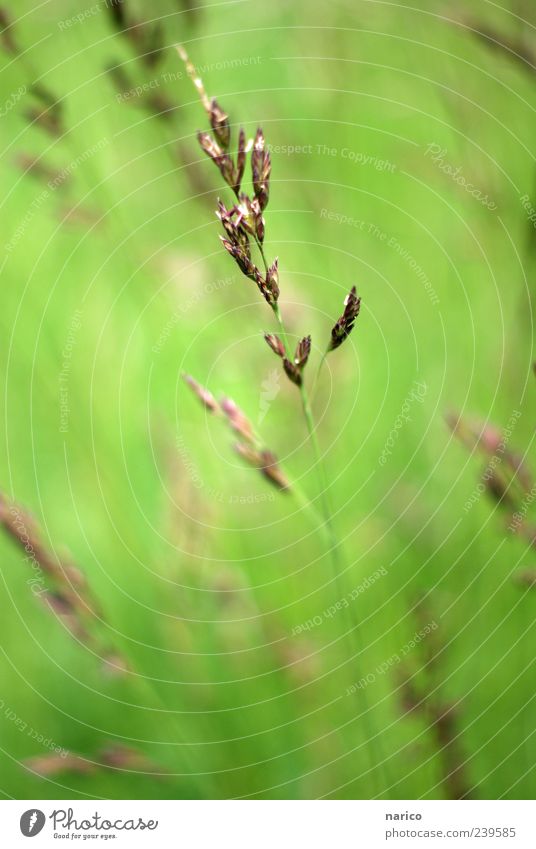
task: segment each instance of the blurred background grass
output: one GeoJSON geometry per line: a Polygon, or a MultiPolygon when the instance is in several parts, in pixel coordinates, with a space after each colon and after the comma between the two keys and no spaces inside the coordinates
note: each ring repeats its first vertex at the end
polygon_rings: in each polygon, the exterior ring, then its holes
{"type": "Polygon", "coordinates": [[[100,658],[32,595],[23,552],[1,537],[1,733],[2,794],[18,798],[154,797],[367,798],[376,791],[395,799],[448,796],[445,751],[427,714],[403,707],[401,673],[425,677],[426,650],[420,645],[379,673],[423,625],[421,598],[434,631],[434,686],[441,704],[457,703],[455,745],[467,787],[478,798],[530,798],[536,757],[533,662],[535,595],[511,579],[531,559],[526,542],[506,534],[504,516],[487,496],[463,510],[479,479],[480,463],[452,438],[443,415],[453,409],[503,426],[519,410],[512,442],[521,454],[531,448],[532,281],[535,236],[520,199],[534,188],[534,9],[527,3],[472,2],[471,9],[441,2],[209,3],[190,9],[170,0],[122,3],[128,24],[146,22],[140,33],[158,32],[166,51],[151,66],[133,37],[117,31],[106,3],[20,1],[7,7],[21,54],[1,53],[3,104],[23,85],[28,91],[2,117],[2,299],[0,343],[6,426],[0,457],[3,492],[33,513],[53,551],[71,556],[85,574],[102,611],[99,639],[129,659],[126,674],[109,674],[100,658]],[[350,651],[345,616],[322,617],[322,624],[293,636],[297,626],[320,614],[341,595],[314,524],[289,496],[280,496],[233,455],[229,435],[201,411],[179,378],[187,370],[216,394],[227,393],[257,422],[264,393],[274,396],[259,427],[292,476],[316,499],[316,478],[294,387],[282,380],[259,332],[272,328],[269,310],[219,247],[214,213],[219,177],[194,140],[205,118],[171,44],[184,42],[209,91],[251,135],[260,122],[274,151],[271,198],[267,213],[267,249],[280,257],[282,306],[293,334],[311,332],[317,360],[347,291],[355,282],[364,302],[352,341],[331,358],[315,403],[339,530],[347,553],[346,593],[381,568],[386,573],[353,603],[361,624],[361,652],[350,651]],[[50,753],[35,735],[93,762],[104,745],[125,744],[144,754],[165,777],[123,765],[39,774],[26,760],[50,753]],[[37,81],[60,100],[66,133],[52,135],[28,115],[37,81]],[[381,737],[385,769],[371,768],[363,703],[346,689],[368,674],[375,680],[366,687],[369,723],[381,737]],[[426,385],[423,403],[415,401],[384,465],[378,461],[415,381],[426,385]],[[442,170],[427,150],[431,145],[497,208],[489,209],[442,170]],[[70,175],[53,191],[30,160],[70,175]],[[146,93],[126,99],[114,67],[146,93]],[[500,35],[508,50],[475,34],[486,29],[500,35]],[[164,115],[152,110],[149,95],[164,99],[164,115]]]}

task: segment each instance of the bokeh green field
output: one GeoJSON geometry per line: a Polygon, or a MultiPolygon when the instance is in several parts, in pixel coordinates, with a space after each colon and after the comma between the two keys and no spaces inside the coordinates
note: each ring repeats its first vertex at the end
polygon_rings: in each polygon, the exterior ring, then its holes
{"type": "Polygon", "coordinates": [[[70,557],[86,576],[100,611],[94,625],[100,643],[128,659],[128,671],[115,673],[32,593],[24,551],[1,535],[0,789],[6,798],[444,798],[449,759],[426,712],[404,707],[402,681],[408,676],[443,705],[456,704],[452,753],[475,798],[530,798],[535,788],[536,738],[534,661],[536,592],[514,580],[534,559],[527,541],[506,531],[505,511],[485,494],[464,510],[479,481],[483,462],[455,439],[444,418],[452,410],[503,426],[519,411],[510,444],[530,459],[535,387],[532,375],[534,232],[521,199],[534,191],[534,66],[475,34],[476,22],[536,51],[534,9],[521,2],[454,4],[421,0],[408,4],[338,0],[334,3],[216,2],[191,10],[171,0],[124,3],[132,20],[160,21],[165,52],[155,66],[146,64],[100,3],[82,21],[64,22],[92,7],[86,0],[6,3],[22,55],[1,54],[2,104],[25,85],[28,91],[0,118],[2,207],[0,345],[4,416],[0,485],[5,496],[32,512],[57,557],[70,557]],[[314,403],[338,529],[348,562],[337,582],[318,527],[290,494],[279,494],[234,454],[230,434],[202,410],[180,378],[186,370],[217,395],[230,395],[255,422],[289,474],[318,505],[317,478],[295,388],[283,377],[260,332],[274,329],[270,310],[220,247],[214,209],[220,188],[217,171],[198,149],[194,131],[205,125],[203,111],[172,44],[184,42],[208,89],[251,136],[261,123],[274,158],[266,243],[269,256],[280,256],[281,301],[292,335],[313,334],[313,372],[350,285],[356,284],[364,303],[350,342],[330,357],[314,403]],[[38,736],[93,763],[104,746],[123,744],[143,753],[161,776],[135,765],[41,774],[27,760],[51,754],[38,736]],[[55,137],[27,117],[36,80],[61,100],[66,132],[55,137]],[[120,97],[110,65],[171,104],[164,116],[152,112],[146,97],[120,97]],[[380,569],[382,575],[351,604],[361,643],[351,642],[347,615],[322,613],[380,569]],[[70,175],[53,191],[36,168],[29,172],[21,155],[70,175]],[[476,198],[434,161],[431,145],[481,193],[476,198]],[[401,428],[396,423],[416,382],[427,387],[401,428]],[[429,638],[399,658],[423,623],[438,625],[429,638]],[[370,683],[347,696],[347,689],[368,675],[370,683]],[[316,616],[322,624],[295,632],[316,616]]]}

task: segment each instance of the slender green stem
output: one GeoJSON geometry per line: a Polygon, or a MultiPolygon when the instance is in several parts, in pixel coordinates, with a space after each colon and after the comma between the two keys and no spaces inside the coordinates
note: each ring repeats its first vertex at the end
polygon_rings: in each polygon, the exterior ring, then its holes
{"type": "MultiPolygon", "coordinates": [[[[291,481],[289,492],[295,499],[300,506],[308,511],[314,522],[315,528],[320,530],[326,537],[326,541],[331,542],[326,530],[322,522],[322,518],[317,511],[312,503],[298,484],[291,481]]],[[[261,450],[265,447],[265,444],[254,428],[252,434],[256,449],[261,450]]]]}
{"type": "MultiPolygon", "coordinates": [[[[345,596],[342,579],[344,558],[333,521],[326,472],[316,432],[316,428],[308,394],[305,386],[302,382],[300,389],[303,412],[314,453],[318,487],[324,521],[322,528],[325,532],[334,571],[336,592],[341,599],[345,596]]],[[[388,788],[389,784],[384,774],[385,770],[380,736],[375,734],[369,713],[370,709],[364,690],[360,690],[363,722],[371,753],[370,764],[372,774],[376,766],[382,774],[380,794],[388,788]]],[[[351,652],[355,651],[356,661],[362,650],[362,643],[359,631],[359,625],[349,607],[344,609],[349,619],[349,636],[351,652]]],[[[288,356],[290,351],[285,326],[278,303],[273,309],[279,325],[282,341],[288,356]]],[[[327,356],[327,350],[322,361],[327,356]]],[[[261,248],[263,259],[264,254],[261,248]]]]}
{"type": "Polygon", "coordinates": [[[268,264],[262,243],[256,235],[254,235],[254,238],[262,258],[266,274],[268,271],[268,264]]]}
{"type": "Polygon", "coordinates": [[[306,389],[303,382],[300,387],[300,391],[304,416],[311,441],[315,457],[315,469],[317,474],[319,491],[326,526],[331,542],[331,548],[330,552],[335,566],[339,567],[339,542],[333,524],[331,507],[330,507],[325,469],[316,432],[315,424],[306,389]]]}
{"type": "Polygon", "coordinates": [[[316,388],[321,372],[326,359],[329,352],[328,348],[323,354],[314,378],[311,390],[311,398],[313,398],[315,393],[316,388]]]}
{"type": "MultiPolygon", "coordinates": [[[[339,539],[334,526],[328,490],[328,484],[315,426],[314,419],[306,389],[302,382],[300,389],[303,411],[312,445],[315,457],[315,466],[327,535],[330,542],[330,554],[334,567],[335,585],[338,596],[342,599],[346,594],[342,579],[341,569],[344,559],[339,539]]],[[[370,707],[364,690],[360,690],[362,702],[362,714],[365,731],[371,750],[374,749],[375,755],[371,757],[371,774],[376,766],[381,773],[380,792],[388,789],[389,785],[385,775],[385,760],[382,749],[380,736],[375,734],[372,721],[369,715],[370,707]]],[[[355,649],[356,663],[359,655],[362,651],[362,642],[358,623],[355,619],[350,607],[343,609],[348,618],[350,647],[353,654],[355,649]]]]}
{"type": "MultiPolygon", "coordinates": [[[[336,591],[342,599],[345,593],[342,581],[344,558],[333,521],[326,472],[316,432],[314,419],[306,387],[302,382],[300,389],[303,412],[314,453],[319,493],[324,521],[320,527],[325,533],[334,570],[336,591]]],[[[360,690],[363,722],[366,737],[369,745],[371,775],[377,767],[381,777],[379,781],[381,794],[388,789],[389,783],[386,779],[386,760],[383,756],[380,735],[374,733],[368,700],[364,690],[360,690]]],[[[359,628],[359,624],[350,608],[344,608],[348,620],[351,654],[355,651],[356,665],[362,650],[362,644],[359,628]]],[[[282,341],[288,358],[292,360],[286,329],[278,302],[273,308],[278,323],[282,341]]],[[[266,273],[268,266],[262,243],[255,235],[255,240],[263,261],[266,273]]],[[[315,387],[328,352],[327,349],[320,362],[313,386],[315,387]]],[[[306,499],[307,506],[314,509],[311,503],[306,499]]]]}
{"type": "Polygon", "coordinates": [[[276,303],[274,308],[274,312],[276,316],[278,323],[282,341],[284,346],[287,358],[291,359],[290,348],[288,342],[286,330],[278,304],[276,303]]]}

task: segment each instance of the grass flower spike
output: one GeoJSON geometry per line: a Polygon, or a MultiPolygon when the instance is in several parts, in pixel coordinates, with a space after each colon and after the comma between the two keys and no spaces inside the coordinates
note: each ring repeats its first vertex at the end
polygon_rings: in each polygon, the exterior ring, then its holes
{"type": "Polygon", "coordinates": [[[268,203],[269,197],[269,180],[271,172],[271,161],[270,154],[265,149],[265,141],[263,131],[259,127],[254,142],[252,156],[252,176],[255,195],[260,205],[261,210],[265,209],[268,203]]]}
{"type": "Polygon", "coordinates": [[[277,335],[265,333],[264,338],[269,346],[279,357],[284,358],[285,356],[285,348],[281,340],[277,335]]]}
{"type": "Polygon", "coordinates": [[[354,323],[360,312],[361,298],[357,296],[356,288],[354,285],[344,301],[345,308],[343,313],[334,326],[331,333],[331,340],[328,351],[336,350],[349,336],[354,326],[354,323]]]}
{"type": "MultiPolygon", "coordinates": [[[[231,208],[220,199],[216,213],[225,231],[225,236],[220,236],[223,246],[246,277],[254,281],[263,297],[270,306],[278,323],[279,335],[264,333],[265,341],[274,353],[281,358],[284,371],[291,382],[299,388],[301,407],[310,445],[314,453],[314,469],[317,479],[322,515],[320,520],[311,501],[301,498],[302,504],[315,518],[315,526],[325,538],[337,585],[347,568],[334,524],[329,492],[330,485],[317,435],[317,429],[303,373],[311,353],[311,335],[300,338],[292,356],[286,327],[279,304],[280,288],[279,262],[277,258],[270,263],[266,258],[265,245],[266,224],[263,215],[269,200],[272,163],[262,129],[258,127],[252,145],[247,143],[242,129],[239,134],[236,163],[228,149],[232,135],[227,113],[213,100],[209,100],[203,86],[183,48],[178,48],[207,112],[214,137],[209,132],[198,132],[198,140],[203,150],[216,164],[226,184],[234,191],[236,201],[231,208]],[[247,154],[251,148],[252,197],[241,187],[247,154]]],[[[240,456],[251,466],[260,470],[263,476],[281,491],[289,491],[289,483],[279,466],[274,453],[266,449],[240,410],[228,398],[221,402],[222,413],[234,431],[239,433],[243,440],[234,447],[240,456]]],[[[354,286],[346,298],[344,312],[332,329],[330,343],[321,361],[320,367],[328,352],[340,346],[350,333],[360,310],[360,302],[354,286]]],[[[353,644],[359,623],[352,620],[348,630],[354,656],[360,652],[353,644]]],[[[192,382],[187,381],[206,406],[205,396],[192,382]]],[[[378,754],[370,760],[382,761],[382,755],[378,754]]],[[[337,591],[341,597],[346,593],[339,586],[337,591]]],[[[369,740],[376,736],[369,730],[369,740]]],[[[298,495],[297,487],[291,489],[298,495]]]]}
{"type": "Polygon", "coordinates": [[[292,361],[285,357],[283,361],[284,370],[290,380],[298,386],[302,386],[302,373],[310,354],[311,346],[311,336],[306,336],[298,344],[292,361]]]}

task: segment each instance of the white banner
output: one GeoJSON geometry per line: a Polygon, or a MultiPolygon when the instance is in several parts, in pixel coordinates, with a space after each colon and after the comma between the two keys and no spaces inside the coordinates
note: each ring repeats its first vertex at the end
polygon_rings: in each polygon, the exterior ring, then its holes
{"type": "Polygon", "coordinates": [[[321,849],[328,847],[363,847],[369,849],[388,846],[411,847],[415,849],[430,847],[508,847],[512,849],[535,849],[534,803],[517,801],[427,801],[423,802],[403,801],[82,801],[4,801],[0,803],[1,846],[60,846],[70,844],[150,847],[169,846],[199,847],[203,849],[288,849],[294,847],[321,849]],[[28,844],[35,837],[35,844],[28,844]]]}

